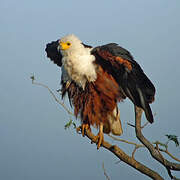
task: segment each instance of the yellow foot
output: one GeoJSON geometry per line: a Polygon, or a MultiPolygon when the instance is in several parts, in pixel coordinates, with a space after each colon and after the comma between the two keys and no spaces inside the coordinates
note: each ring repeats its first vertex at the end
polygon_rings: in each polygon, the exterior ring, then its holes
{"type": "Polygon", "coordinates": [[[99,149],[104,140],[104,136],[103,132],[99,132],[95,137],[93,141],[95,141],[96,142],[97,140],[97,149],[99,149]]]}
{"type": "Polygon", "coordinates": [[[97,149],[99,149],[104,140],[103,126],[103,123],[100,123],[99,128],[99,132],[98,133],[93,140],[95,142],[97,142],[97,149]]]}
{"type": "Polygon", "coordinates": [[[89,129],[90,131],[90,127],[89,124],[82,124],[82,125],[77,128],[76,127],[76,132],[79,133],[81,131],[82,136],[84,137],[85,133],[86,132],[84,131],[89,129]]]}

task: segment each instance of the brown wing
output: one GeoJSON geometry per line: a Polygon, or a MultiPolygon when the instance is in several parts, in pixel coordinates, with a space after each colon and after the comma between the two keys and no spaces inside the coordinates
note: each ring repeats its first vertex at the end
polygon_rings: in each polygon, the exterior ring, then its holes
{"type": "Polygon", "coordinates": [[[151,123],[153,122],[153,117],[151,109],[149,103],[153,102],[155,93],[155,88],[151,81],[149,79],[145,74],[138,63],[134,60],[132,56],[128,51],[114,43],[113,43],[95,48],[92,50],[92,54],[96,56],[96,63],[100,65],[104,69],[113,76],[126,96],[129,97],[134,104],[144,109],[147,120],[151,123]]]}

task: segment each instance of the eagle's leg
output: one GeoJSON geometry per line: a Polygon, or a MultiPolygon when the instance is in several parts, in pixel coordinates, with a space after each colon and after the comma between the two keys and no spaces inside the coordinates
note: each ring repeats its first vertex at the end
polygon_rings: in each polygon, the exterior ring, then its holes
{"type": "Polygon", "coordinates": [[[97,149],[99,149],[104,140],[103,126],[103,123],[100,123],[99,128],[99,132],[98,133],[93,140],[93,141],[97,141],[97,149]]]}
{"type": "Polygon", "coordinates": [[[80,130],[81,131],[83,138],[85,135],[85,131],[89,129],[90,130],[91,130],[89,124],[85,123],[82,124],[82,125],[77,128],[76,127],[77,134],[80,130]]]}

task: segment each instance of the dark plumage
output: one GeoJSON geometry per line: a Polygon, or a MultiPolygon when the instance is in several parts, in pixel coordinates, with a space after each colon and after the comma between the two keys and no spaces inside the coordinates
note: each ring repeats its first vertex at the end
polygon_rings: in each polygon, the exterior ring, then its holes
{"type": "Polygon", "coordinates": [[[61,67],[62,65],[62,56],[59,50],[58,49],[59,44],[59,40],[55,41],[51,41],[53,42],[47,44],[46,47],[45,52],[46,50],[47,56],[47,57],[51,59],[54,63],[61,67]]]}

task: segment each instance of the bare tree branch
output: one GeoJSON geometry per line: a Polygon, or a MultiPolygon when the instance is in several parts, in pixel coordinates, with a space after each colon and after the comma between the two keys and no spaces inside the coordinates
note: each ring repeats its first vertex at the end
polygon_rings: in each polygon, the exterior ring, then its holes
{"type": "MultiPolygon", "coordinates": [[[[145,174],[153,179],[159,180],[163,180],[163,178],[156,172],[152,170],[146,166],[141,163],[137,161],[133,158],[128,155],[121,149],[116,145],[112,145],[109,143],[105,141],[102,143],[102,147],[103,147],[111,152],[116,156],[122,161],[133,167],[142,173],[145,174]]],[[[97,143],[96,141],[94,141],[95,137],[95,136],[90,130],[86,130],[86,135],[92,142],[97,143]]]]}
{"type": "MultiPolygon", "coordinates": [[[[108,136],[113,139],[113,140],[122,142],[132,145],[136,146],[135,147],[132,153],[133,158],[134,156],[134,155],[137,149],[142,147],[146,148],[145,147],[143,144],[139,144],[129,141],[116,137],[109,134],[108,136]]],[[[167,146],[166,149],[163,149],[158,147],[159,151],[164,152],[165,153],[173,159],[179,162],[180,162],[180,159],[179,159],[173,155],[169,152],[167,146]]],[[[159,145],[163,144],[158,141],[157,141],[152,144],[161,144],[159,145]]],[[[156,149],[156,146],[155,147],[156,149]]]]}
{"type": "MultiPolygon", "coordinates": [[[[171,170],[180,171],[180,164],[174,163],[169,161],[162,156],[158,150],[158,147],[155,148],[143,135],[141,131],[141,118],[143,110],[139,107],[135,106],[135,125],[136,135],[138,139],[139,139],[141,143],[145,145],[149,151],[152,157],[162,164],[168,171],[169,176],[171,174],[169,173],[171,170]]],[[[170,176],[171,178],[173,177],[171,176],[170,176]]]]}
{"type": "MultiPolygon", "coordinates": [[[[145,123],[145,125],[141,126],[141,118],[143,110],[135,105],[135,126],[131,124],[128,124],[131,126],[135,128],[137,138],[139,139],[142,144],[139,144],[122,139],[109,135],[109,136],[115,140],[129,144],[134,145],[135,147],[132,153],[132,157],[128,155],[121,149],[116,145],[113,145],[105,141],[103,141],[102,146],[103,147],[111,152],[121,160],[134,168],[140,172],[148,176],[153,179],[158,180],[163,180],[163,179],[158,173],[141,163],[134,159],[134,156],[137,149],[142,147],[146,147],[149,151],[152,157],[162,164],[167,170],[168,174],[172,179],[177,180],[177,178],[173,176],[171,172],[172,170],[179,171],[180,171],[180,164],[175,163],[171,162],[164,158],[162,154],[159,152],[163,152],[167,154],[173,159],[180,162],[180,160],[168,152],[167,145],[165,150],[161,148],[158,147],[159,142],[153,143],[156,145],[155,146],[144,137],[141,131],[148,123],[145,123]]],[[[58,104],[60,104],[65,110],[68,114],[74,116],[74,115],[65,105],[65,104],[56,97],[52,90],[49,89],[49,87],[41,83],[38,83],[34,82],[34,76],[31,77],[33,85],[38,85],[48,89],[48,90],[58,104]]],[[[94,134],[88,129],[86,131],[86,136],[92,141],[90,142],[98,143],[94,140],[96,139],[94,134]]],[[[109,180],[104,167],[103,165],[104,174],[108,180],[109,180]]]]}

